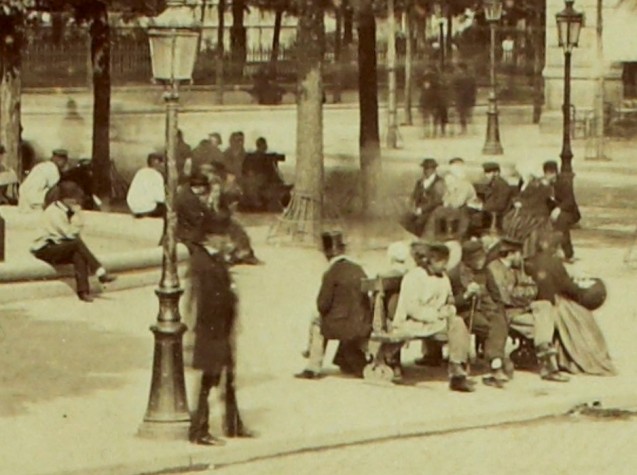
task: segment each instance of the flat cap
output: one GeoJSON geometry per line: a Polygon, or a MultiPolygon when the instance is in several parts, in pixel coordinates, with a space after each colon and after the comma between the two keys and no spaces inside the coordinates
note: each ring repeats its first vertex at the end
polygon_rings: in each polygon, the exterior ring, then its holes
{"type": "Polygon", "coordinates": [[[62,148],[53,150],[52,155],[55,156],[59,157],[68,158],[68,151],[65,149],[60,149],[62,148]]]}
{"type": "Polygon", "coordinates": [[[434,168],[434,169],[438,167],[438,164],[435,159],[431,158],[426,158],[421,162],[421,167],[428,169],[434,168]]]}
{"type": "Polygon", "coordinates": [[[484,162],[482,166],[485,173],[493,172],[496,171],[500,171],[500,166],[498,163],[494,162],[484,162]]]}
{"type": "Polygon", "coordinates": [[[556,161],[551,160],[549,161],[544,162],[543,167],[543,171],[546,172],[553,172],[557,173],[558,171],[558,165],[556,161]]]}

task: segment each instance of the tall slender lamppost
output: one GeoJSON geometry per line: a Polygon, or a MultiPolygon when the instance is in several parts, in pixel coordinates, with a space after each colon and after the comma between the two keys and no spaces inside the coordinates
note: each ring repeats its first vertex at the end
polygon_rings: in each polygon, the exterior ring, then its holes
{"type": "Polygon", "coordinates": [[[496,37],[496,28],[502,17],[502,4],[501,0],[485,0],[483,8],[485,16],[490,28],[490,89],[488,101],[487,120],[486,138],[482,153],[485,155],[503,155],[503,149],[500,140],[498,111],[497,106],[496,63],[495,45],[496,37]]]}
{"type": "Polygon", "coordinates": [[[178,87],[180,83],[191,81],[196,57],[201,28],[195,16],[194,10],[186,0],[167,0],[167,7],[162,14],[152,19],[148,32],[154,81],[165,86],[164,98],[166,105],[166,171],[165,175],[166,203],[165,232],[163,242],[163,256],[161,277],[158,288],[155,292],[159,300],[159,312],[156,323],[150,328],[154,335],[154,353],[151,386],[147,410],[139,430],[139,436],[155,438],[186,439],[190,420],[185,387],[182,340],[186,327],[181,321],[179,310],[179,301],[182,294],[178,274],[175,232],[177,224],[175,201],[178,177],[176,165],[179,96],[178,87]]]}
{"type": "Polygon", "coordinates": [[[565,0],[565,8],[556,14],[556,18],[558,33],[558,45],[563,48],[565,60],[564,69],[564,91],[563,114],[563,135],[562,150],[560,155],[561,161],[561,171],[565,178],[568,178],[572,186],[573,174],[572,163],[573,155],[571,144],[571,116],[570,112],[571,102],[571,56],[573,48],[578,46],[580,33],[584,18],[583,14],[574,10],[573,6],[574,0],[565,0]]]}

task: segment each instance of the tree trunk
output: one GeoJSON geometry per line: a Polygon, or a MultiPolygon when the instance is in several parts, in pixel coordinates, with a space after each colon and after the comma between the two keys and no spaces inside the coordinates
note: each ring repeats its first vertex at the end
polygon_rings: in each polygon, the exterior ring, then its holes
{"type": "Polygon", "coordinates": [[[24,17],[20,14],[4,15],[0,30],[0,141],[6,148],[6,160],[5,165],[13,169],[18,177],[22,176],[23,169],[20,153],[21,119],[21,51],[23,40],[24,17]]]}
{"type": "Polygon", "coordinates": [[[397,91],[396,68],[396,28],[394,0],[387,0],[388,27],[387,48],[388,93],[388,109],[387,132],[387,147],[391,149],[396,149],[398,137],[397,114],[397,91]]]}
{"type": "Polygon", "coordinates": [[[595,105],[595,112],[594,116],[595,120],[595,160],[607,160],[605,153],[605,139],[604,135],[605,111],[605,76],[603,42],[603,0],[597,0],[597,5],[596,50],[596,59],[597,79],[595,105]]]}
{"type": "Polygon", "coordinates": [[[405,55],[405,72],[404,95],[405,124],[409,126],[413,125],[412,104],[413,74],[413,49],[412,16],[413,15],[411,3],[409,3],[405,10],[404,32],[406,44],[405,55]]]}
{"type": "Polygon", "coordinates": [[[225,22],[225,16],[224,18],[226,2],[225,0],[219,0],[217,5],[218,17],[217,45],[216,52],[216,80],[217,104],[223,104],[224,100],[224,52],[225,22]]]}
{"type": "Polygon", "coordinates": [[[324,31],[323,8],[313,0],[300,0],[299,5],[299,13],[298,34],[299,44],[305,45],[303,52],[298,58],[298,80],[296,166],[295,193],[310,195],[320,207],[323,199],[323,116],[322,107],[323,99],[322,68],[324,37],[324,31]]]}
{"type": "Polygon", "coordinates": [[[545,16],[543,10],[535,15],[534,30],[534,56],[533,75],[534,79],[533,96],[533,124],[539,124],[541,117],[544,99],[542,70],[544,66],[544,49],[545,39],[544,18],[545,16]]]}
{"type": "Polygon", "coordinates": [[[446,53],[448,64],[453,64],[453,17],[450,5],[448,6],[447,13],[447,32],[445,44],[446,46],[446,53]]]}
{"type": "Polygon", "coordinates": [[[273,73],[276,73],[276,68],[279,54],[280,46],[280,36],[283,16],[285,11],[279,7],[276,11],[275,16],[275,20],[273,34],[273,38],[271,52],[270,63],[273,73]]]}
{"type": "Polygon", "coordinates": [[[343,46],[347,47],[353,43],[353,22],[354,13],[349,0],[344,0],[342,5],[343,17],[343,46]]]}
{"type": "Polygon", "coordinates": [[[358,42],[359,86],[360,130],[359,140],[362,186],[362,210],[364,215],[372,215],[377,205],[381,175],[381,161],[378,112],[378,90],[376,44],[376,23],[373,10],[370,2],[360,10],[358,18],[358,42]]]}
{"type": "Polygon", "coordinates": [[[230,33],[230,43],[233,72],[239,76],[242,76],[244,67],[247,57],[247,33],[244,24],[245,4],[245,0],[232,0],[232,12],[233,22],[230,33]]]}
{"type": "Polygon", "coordinates": [[[108,22],[108,12],[105,4],[97,1],[90,27],[93,82],[93,139],[92,148],[93,188],[94,192],[99,198],[109,202],[111,195],[111,171],[110,148],[110,110],[111,88],[110,65],[110,28],[108,22]]]}
{"type": "Polygon", "coordinates": [[[334,89],[333,100],[334,103],[341,103],[342,64],[342,43],[343,19],[344,13],[342,5],[340,7],[335,9],[335,20],[336,24],[335,27],[334,50],[334,75],[333,79],[334,83],[333,85],[334,89]]]}

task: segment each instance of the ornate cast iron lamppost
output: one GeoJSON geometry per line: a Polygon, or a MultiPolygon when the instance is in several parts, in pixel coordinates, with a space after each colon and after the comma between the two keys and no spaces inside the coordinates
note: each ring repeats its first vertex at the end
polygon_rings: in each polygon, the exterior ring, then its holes
{"type": "Polygon", "coordinates": [[[151,386],[147,411],[139,431],[139,436],[155,438],[186,439],[190,420],[185,387],[182,340],[186,327],[181,321],[179,310],[179,301],[182,294],[178,274],[175,232],[177,224],[175,201],[178,177],[176,165],[179,96],[178,87],[181,82],[190,82],[197,54],[200,26],[195,17],[193,9],[186,0],[167,0],[167,7],[163,13],[152,20],[148,30],[153,76],[156,82],[163,84],[166,90],[164,96],[167,114],[166,121],[166,205],[165,230],[163,242],[163,256],[161,280],[155,293],[159,299],[159,312],[156,324],[151,327],[154,337],[154,353],[151,386]]]}
{"type": "Polygon", "coordinates": [[[564,82],[563,123],[563,135],[562,150],[560,155],[561,161],[561,171],[564,176],[567,177],[572,185],[573,173],[572,164],[573,154],[571,146],[571,116],[570,112],[571,102],[571,56],[573,48],[578,46],[580,33],[584,18],[582,13],[575,11],[573,7],[574,0],[565,0],[565,9],[556,14],[556,18],[558,33],[558,45],[563,48],[565,57],[564,82]]]}
{"type": "Polygon", "coordinates": [[[496,36],[496,28],[502,17],[502,4],[501,0],[485,0],[483,8],[485,16],[490,28],[490,89],[488,101],[486,137],[485,144],[482,151],[483,155],[503,155],[503,149],[500,140],[498,111],[497,107],[496,64],[495,46],[496,36]]]}

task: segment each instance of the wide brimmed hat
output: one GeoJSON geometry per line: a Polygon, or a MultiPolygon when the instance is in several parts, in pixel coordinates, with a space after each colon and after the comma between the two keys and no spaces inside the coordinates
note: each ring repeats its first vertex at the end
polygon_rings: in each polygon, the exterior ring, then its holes
{"type": "Polygon", "coordinates": [[[435,169],[439,166],[436,160],[432,158],[425,158],[421,163],[421,167],[425,169],[435,169]]]}
{"type": "Polygon", "coordinates": [[[329,231],[321,233],[321,242],[323,251],[326,252],[341,250],[345,248],[345,245],[342,232],[338,231],[329,231]]]}

